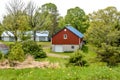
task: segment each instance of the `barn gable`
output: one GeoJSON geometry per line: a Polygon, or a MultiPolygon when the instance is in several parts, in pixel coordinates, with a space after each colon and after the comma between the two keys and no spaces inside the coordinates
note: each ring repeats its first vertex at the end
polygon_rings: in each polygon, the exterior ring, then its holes
{"type": "Polygon", "coordinates": [[[83,34],[71,26],[68,26],[64,28],[53,36],[52,39],[52,44],[80,44],[82,37],[83,39],[83,34]]]}
{"type": "Polygon", "coordinates": [[[79,48],[80,48],[81,45],[83,40],[83,34],[71,26],[68,26],[64,28],[53,36],[52,39],[52,51],[59,52],[70,51],[74,51],[79,48]]]}
{"type": "Polygon", "coordinates": [[[67,26],[69,27],[65,27],[72,32],[80,38],[83,38],[83,34],[76,29],[71,26],[67,26]]]}

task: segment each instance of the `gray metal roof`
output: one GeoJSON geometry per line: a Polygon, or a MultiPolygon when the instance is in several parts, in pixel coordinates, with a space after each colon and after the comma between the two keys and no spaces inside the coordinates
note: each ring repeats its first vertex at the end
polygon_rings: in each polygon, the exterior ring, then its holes
{"type": "Polygon", "coordinates": [[[81,38],[83,38],[84,35],[76,29],[71,26],[69,26],[65,27],[76,35],[81,38]]]}
{"type": "Polygon", "coordinates": [[[14,34],[10,31],[4,31],[1,36],[1,37],[5,36],[9,37],[7,36],[10,36],[14,37],[14,34]]]}
{"type": "Polygon", "coordinates": [[[36,36],[44,36],[48,37],[49,36],[49,32],[47,31],[38,31],[40,32],[36,32],[36,36]]]}
{"type": "MultiPolygon", "coordinates": [[[[36,36],[49,36],[49,32],[47,31],[37,31],[36,34],[36,36]]],[[[14,34],[12,32],[8,31],[4,31],[1,36],[1,37],[5,36],[9,37],[7,36],[10,36],[14,37],[14,34]]],[[[33,31],[27,31],[26,30],[25,35],[29,35],[33,36],[33,31]]]]}

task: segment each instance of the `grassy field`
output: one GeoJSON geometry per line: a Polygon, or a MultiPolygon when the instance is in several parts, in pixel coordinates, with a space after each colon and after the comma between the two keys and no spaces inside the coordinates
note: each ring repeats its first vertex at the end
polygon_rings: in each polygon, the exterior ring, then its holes
{"type": "MultiPolygon", "coordinates": [[[[31,68],[25,69],[0,69],[0,80],[120,80],[120,66],[110,68],[105,65],[107,64],[99,62],[95,57],[96,57],[96,54],[92,48],[91,46],[88,53],[84,53],[85,55],[85,59],[88,61],[89,65],[90,66],[84,67],[77,67],[69,66],[71,67],[66,67],[66,63],[68,62],[68,59],[66,58],[53,57],[49,56],[46,58],[41,59],[37,59],[37,61],[49,61],[51,63],[59,63],[60,67],[55,69],[53,68],[33,68],[29,69],[31,68]]],[[[48,53],[49,55],[49,53],[62,55],[62,56],[66,55],[70,56],[74,54],[75,53],[55,53],[50,51],[50,44],[52,43],[48,42],[40,42],[37,44],[41,44],[43,47],[44,51],[48,53]]],[[[13,44],[13,42],[6,42],[4,43],[8,45],[13,44]]]]}
{"type": "Polygon", "coordinates": [[[104,67],[100,67],[96,66],[98,67],[81,67],[83,68],[77,67],[62,68],[54,69],[48,69],[50,68],[46,69],[48,68],[42,69],[35,68],[31,69],[22,69],[18,70],[14,69],[6,69],[0,70],[0,80],[119,80],[120,78],[119,74],[120,75],[119,71],[120,73],[120,67],[114,68],[110,68],[103,66],[104,67]]]}

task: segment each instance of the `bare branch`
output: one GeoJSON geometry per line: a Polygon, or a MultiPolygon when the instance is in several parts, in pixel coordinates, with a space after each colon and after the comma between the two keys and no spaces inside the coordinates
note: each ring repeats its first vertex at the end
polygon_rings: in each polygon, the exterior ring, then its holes
{"type": "Polygon", "coordinates": [[[24,9],[24,3],[20,0],[11,0],[7,5],[6,3],[6,8],[9,14],[17,14],[18,11],[23,11],[24,9]]]}
{"type": "Polygon", "coordinates": [[[36,7],[34,3],[35,2],[29,2],[26,8],[26,11],[28,15],[33,16],[34,15],[36,11],[36,7]]]}

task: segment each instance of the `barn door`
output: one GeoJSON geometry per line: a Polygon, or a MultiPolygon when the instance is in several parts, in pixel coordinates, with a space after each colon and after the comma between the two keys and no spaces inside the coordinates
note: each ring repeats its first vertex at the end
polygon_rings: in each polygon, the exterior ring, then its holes
{"type": "Polygon", "coordinates": [[[61,45],[56,45],[55,48],[55,52],[65,52],[63,50],[63,46],[61,45]]]}

